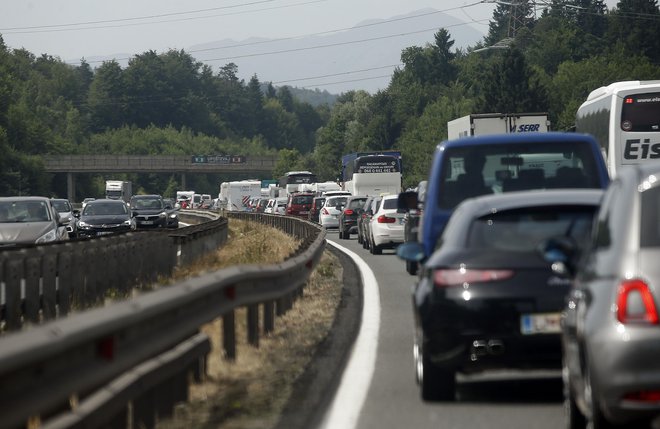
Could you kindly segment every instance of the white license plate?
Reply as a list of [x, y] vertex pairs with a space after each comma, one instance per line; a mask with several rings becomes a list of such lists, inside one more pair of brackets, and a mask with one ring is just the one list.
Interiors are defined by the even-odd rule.
[[521, 333], [525, 335], [542, 334], [549, 334], [560, 333], [561, 329], [560, 323], [561, 317], [561, 313], [539, 313], [535, 314], [525, 314], [521, 315]]
[[155, 222], [151, 221], [143, 221], [142, 224], [145, 225], [151, 225]]
[[115, 231], [100, 231], [96, 233], [98, 234], [96, 235], [106, 235], [111, 234]]

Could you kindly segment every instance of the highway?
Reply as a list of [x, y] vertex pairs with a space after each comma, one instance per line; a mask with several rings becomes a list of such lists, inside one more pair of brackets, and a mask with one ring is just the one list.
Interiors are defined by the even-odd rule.
[[[347, 371], [358, 369], [343, 380], [334, 401], [335, 413], [331, 409], [326, 416], [324, 429], [427, 428], [494, 428], [555, 429], [563, 426], [561, 380], [559, 371], [533, 372], [503, 371], [458, 378], [458, 401], [431, 403], [422, 401], [414, 376], [412, 351], [413, 343], [413, 319], [411, 299], [411, 287], [416, 279], [405, 271], [404, 264], [395, 254], [394, 250], [384, 250], [382, 255], [372, 255], [358, 244], [355, 234], [348, 240], [340, 240], [336, 231], [329, 230], [328, 240], [353, 252], [372, 269], [377, 283], [375, 293], [371, 293], [365, 283], [365, 311], [363, 315], [363, 330], [366, 319], [367, 333], [361, 332], [352, 357], [347, 366]], [[369, 359], [369, 347], [377, 349], [373, 359]], [[378, 326], [368, 326], [374, 322]]]

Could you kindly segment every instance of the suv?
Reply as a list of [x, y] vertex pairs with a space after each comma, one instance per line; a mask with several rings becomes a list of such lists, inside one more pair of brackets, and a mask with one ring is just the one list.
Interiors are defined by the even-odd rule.
[[326, 199], [326, 197], [315, 197], [313, 200], [312, 205], [309, 212], [308, 219], [309, 220], [314, 222], [319, 223], [319, 217], [320, 211], [323, 206]]
[[308, 218], [314, 197], [315, 193], [295, 193], [290, 195], [287, 203], [286, 210], [286, 215], [299, 217], [304, 219]]
[[358, 217], [360, 217], [364, 204], [367, 198], [366, 196], [349, 196], [344, 209], [339, 216], [339, 239], [350, 239], [350, 235], [353, 233], [357, 233], [357, 225]]
[[170, 208], [166, 208], [164, 201], [160, 195], [139, 195], [131, 197], [130, 206], [137, 228], [159, 228], [174, 227], [174, 223], [178, 224], [178, 216], [176, 212]]

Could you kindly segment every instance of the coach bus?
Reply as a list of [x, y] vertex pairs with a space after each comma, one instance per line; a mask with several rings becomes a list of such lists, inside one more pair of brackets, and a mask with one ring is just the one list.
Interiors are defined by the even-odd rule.
[[374, 196], [388, 194], [398, 194], [401, 190], [402, 177], [401, 176], [401, 158], [394, 153], [389, 154], [379, 153], [372, 154], [353, 154], [345, 155], [342, 159], [342, 177], [344, 184], [344, 189], [348, 191], [353, 195]]
[[316, 175], [311, 172], [307, 171], [289, 171], [282, 176], [279, 181], [279, 187], [284, 191], [284, 195], [280, 195], [281, 197], [290, 195], [291, 193], [299, 191], [302, 184], [311, 184], [317, 182]]
[[598, 142], [607, 165], [610, 176], [614, 177], [621, 167], [640, 163], [650, 160], [660, 159], [660, 80], [650, 81], [628, 81], [616, 82], [592, 91], [585, 102], [580, 106], [576, 114], [575, 131], [593, 135]]

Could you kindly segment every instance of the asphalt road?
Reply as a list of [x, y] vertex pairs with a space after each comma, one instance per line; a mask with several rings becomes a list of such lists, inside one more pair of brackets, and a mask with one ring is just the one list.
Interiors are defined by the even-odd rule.
[[[488, 373], [469, 377], [459, 377], [457, 402], [430, 403], [422, 401], [414, 376], [412, 349], [413, 320], [412, 315], [411, 288], [416, 278], [405, 271], [404, 263], [395, 254], [394, 250], [384, 250], [382, 255], [372, 255], [358, 244], [354, 235], [348, 240], [339, 240], [336, 232], [329, 231], [328, 239], [350, 250], [362, 258], [373, 271], [378, 285], [380, 317], [373, 375], [365, 387], [366, 397], [352, 426], [359, 429], [416, 428], [452, 429], [485, 428], [557, 429], [563, 427], [561, 381], [559, 372], [535, 372], [531, 373], [508, 371]], [[355, 380], [356, 385], [350, 387], [357, 390], [359, 381]], [[353, 429], [345, 426], [337, 429]], [[342, 395], [341, 386], [337, 394]], [[369, 373], [369, 368], [362, 373]]]

